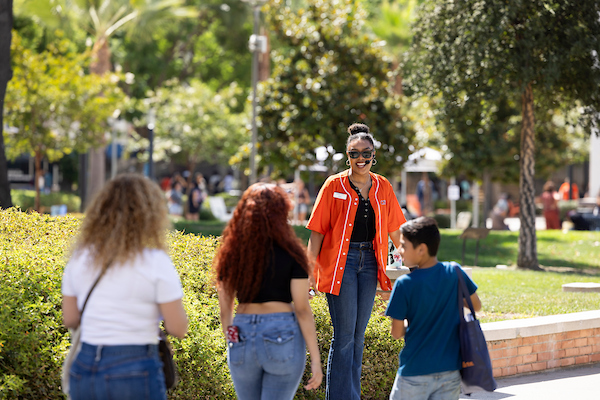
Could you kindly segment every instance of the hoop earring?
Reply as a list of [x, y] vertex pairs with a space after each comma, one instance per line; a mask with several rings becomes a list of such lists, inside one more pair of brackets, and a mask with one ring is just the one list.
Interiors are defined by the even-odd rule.
[[351, 165], [350, 161], [348, 158], [346, 161], [346, 165], [349, 166]]
[[375, 157], [373, 157], [372, 162], [372, 164], [373, 166], [377, 164], [377, 159], [376, 161]]

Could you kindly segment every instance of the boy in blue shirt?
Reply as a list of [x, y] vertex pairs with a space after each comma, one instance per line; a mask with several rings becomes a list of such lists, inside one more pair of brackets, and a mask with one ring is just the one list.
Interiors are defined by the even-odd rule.
[[[390, 400], [457, 400], [460, 394], [460, 371], [461, 366], [459, 332], [458, 279], [454, 266], [459, 264], [452, 262], [438, 262], [437, 255], [441, 236], [434, 218], [421, 217], [401, 225], [400, 252], [405, 266], [411, 268], [412, 272], [397, 279], [391, 294], [386, 313], [392, 320], [391, 334], [396, 340], [405, 337], [405, 345], [399, 356], [399, 369], [390, 396]], [[476, 293], [477, 285], [461, 270], [475, 310], [481, 310], [481, 301]]]

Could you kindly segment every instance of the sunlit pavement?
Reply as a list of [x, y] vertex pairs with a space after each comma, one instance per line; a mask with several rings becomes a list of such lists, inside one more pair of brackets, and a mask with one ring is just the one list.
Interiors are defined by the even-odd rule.
[[497, 400], [501, 399], [516, 400], [600, 400], [600, 363], [594, 365], [516, 377], [510, 377], [497, 380], [498, 387], [494, 393], [480, 392], [474, 393], [470, 396], [461, 395], [459, 399], [488, 400]]

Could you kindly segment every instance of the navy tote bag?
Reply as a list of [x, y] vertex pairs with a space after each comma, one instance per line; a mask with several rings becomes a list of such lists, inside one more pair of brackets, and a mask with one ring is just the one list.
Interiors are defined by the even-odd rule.
[[[485, 391], [492, 392], [497, 388], [497, 384], [493, 376], [493, 372], [486, 341], [473, 307], [467, 287], [459, 267], [455, 265], [455, 269], [458, 276], [458, 296], [460, 319], [459, 335], [460, 339], [460, 352], [462, 361], [461, 374], [461, 391], [466, 394], [470, 394], [477, 391]], [[465, 299], [471, 312], [472, 318], [465, 319], [464, 304], [463, 299]]]

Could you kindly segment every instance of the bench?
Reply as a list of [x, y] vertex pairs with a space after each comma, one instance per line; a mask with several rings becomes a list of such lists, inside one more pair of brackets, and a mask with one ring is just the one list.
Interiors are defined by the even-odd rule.
[[465, 266], [465, 261], [466, 239], [476, 239], [476, 244], [475, 259], [474, 266], [477, 266], [478, 255], [479, 243], [480, 239], [484, 239], [488, 236], [490, 229], [486, 228], [467, 227], [460, 236], [460, 239], [463, 239], [462, 256], [462, 260], [461, 264]]

